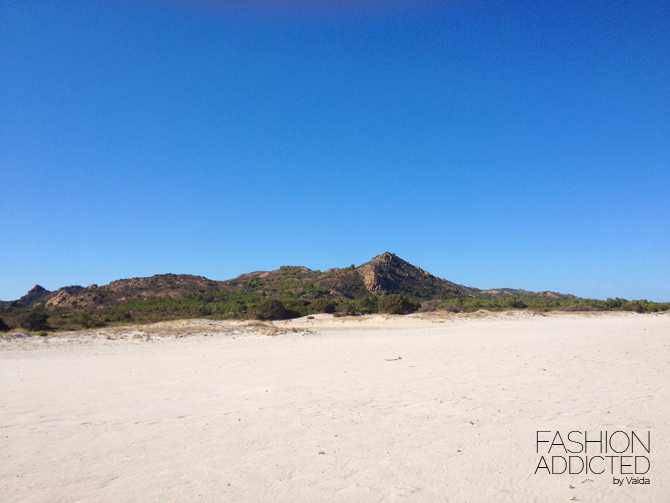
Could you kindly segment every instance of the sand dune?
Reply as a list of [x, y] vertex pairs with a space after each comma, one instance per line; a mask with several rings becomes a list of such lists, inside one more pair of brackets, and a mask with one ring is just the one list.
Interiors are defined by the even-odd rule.
[[[512, 313], [494, 315], [333, 318], [329, 315], [272, 324], [196, 320], [41, 338], [0, 341], [0, 500], [7, 502], [215, 502], [414, 501], [418, 502], [619, 501], [660, 502], [670, 501], [670, 315], [533, 315]], [[648, 484], [613, 485], [613, 475], [535, 473], [540, 456], [536, 451], [536, 431], [634, 431], [651, 437]]]

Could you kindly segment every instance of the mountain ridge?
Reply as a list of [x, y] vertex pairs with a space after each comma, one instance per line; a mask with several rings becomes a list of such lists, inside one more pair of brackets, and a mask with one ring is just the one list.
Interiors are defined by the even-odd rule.
[[558, 299], [579, 299], [573, 295], [547, 291], [535, 292], [505, 288], [483, 290], [458, 284], [435, 276], [389, 252], [385, 252], [356, 267], [342, 268], [332, 268], [323, 272], [302, 266], [283, 266], [276, 270], [245, 273], [232, 279], [220, 281], [188, 274], [165, 274], [116, 280], [102, 286], [94, 284], [85, 287], [77, 285], [63, 287], [51, 292], [37, 284], [25, 295], [18, 300], [1, 302], [3, 312], [34, 307], [39, 304], [49, 311], [60, 309], [76, 312], [84, 310], [97, 310], [100, 306], [121, 304], [130, 300], [168, 297], [175, 300], [184, 297], [184, 294], [213, 292], [238, 294], [253, 293], [272, 298], [281, 298], [289, 294], [299, 299], [314, 300], [319, 298], [356, 299], [367, 296], [377, 297], [390, 294], [400, 294], [420, 300], [445, 299], [456, 297], [487, 298], [503, 298], [522, 295]]
[[498, 311], [513, 309], [528, 309], [539, 312], [555, 310], [570, 311], [594, 311], [611, 310], [634, 311], [640, 313], [670, 310], [670, 303], [657, 303], [644, 300], [609, 299], [605, 300], [582, 299], [574, 295], [548, 291], [534, 292], [521, 289], [501, 288], [484, 290], [459, 284], [437, 277], [389, 252], [385, 252], [358, 266], [313, 270], [303, 266], [283, 266], [273, 271], [255, 271], [222, 281], [186, 274], [166, 274], [115, 280], [106, 285], [67, 286], [51, 292], [37, 284], [19, 300], [0, 303], [0, 331], [19, 326], [35, 331], [84, 328], [102, 326], [108, 323], [149, 322], [199, 317], [276, 319], [297, 317], [320, 313], [332, 313], [338, 316], [381, 313], [406, 314], [419, 309], [423, 311], [472, 312], [482, 309]]

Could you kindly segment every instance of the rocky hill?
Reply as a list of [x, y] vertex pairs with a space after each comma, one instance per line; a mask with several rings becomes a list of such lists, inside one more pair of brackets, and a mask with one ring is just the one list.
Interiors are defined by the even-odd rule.
[[357, 273], [361, 276], [367, 291], [374, 295], [382, 295], [390, 292], [403, 294], [421, 299], [444, 298], [463, 296], [476, 296], [480, 291], [474, 288], [465, 287], [434, 276], [420, 268], [407, 262], [393, 254], [387, 252], [374, 258], [356, 269]]
[[457, 297], [484, 298], [501, 298], [517, 296], [534, 296], [556, 299], [575, 299], [573, 295], [545, 292], [536, 293], [527, 291], [504, 288], [495, 290], [482, 290], [457, 284], [435, 276], [391, 253], [386, 252], [357, 267], [335, 268], [322, 272], [298, 266], [284, 266], [274, 271], [258, 271], [242, 275], [228, 281], [216, 281], [200, 276], [165, 274], [144, 278], [121, 279], [102, 286], [67, 286], [51, 292], [37, 285], [19, 300], [0, 303], [0, 311], [7, 313], [29, 310], [38, 305], [48, 311], [74, 312], [103, 310], [107, 308], [156, 299], [179, 301], [197, 298], [206, 302], [225, 302], [233, 300], [241, 295], [249, 298], [266, 297], [313, 300], [318, 298], [339, 299], [354, 299], [398, 293], [417, 300], [446, 299]]
[[35, 320], [48, 318], [49, 327], [96, 326], [91, 324], [134, 320], [149, 321], [200, 316], [247, 316], [268, 299], [280, 299], [288, 313], [294, 316], [337, 309], [344, 313], [376, 312], [379, 299], [390, 294], [400, 294], [416, 308], [423, 301], [450, 302], [470, 310], [488, 306], [498, 309], [505, 309], [531, 306], [542, 309], [558, 307], [576, 296], [549, 292], [537, 293], [512, 289], [482, 290], [457, 284], [435, 276], [391, 253], [386, 252], [357, 267], [334, 268], [321, 272], [298, 266], [283, 266], [274, 271], [256, 271], [225, 281], [216, 281], [200, 276], [164, 274], [143, 278], [121, 279], [102, 286], [67, 286], [51, 292], [38, 285], [18, 300], [0, 303], [0, 316], [12, 326], [26, 326], [30, 316]]

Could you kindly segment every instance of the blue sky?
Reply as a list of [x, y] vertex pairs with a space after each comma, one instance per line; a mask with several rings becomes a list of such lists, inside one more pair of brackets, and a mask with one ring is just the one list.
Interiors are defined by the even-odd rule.
[[255, 2], [130, 0], [72, 1], [4, 0], [0, 5], [0, 300], [16, 299], [37, 283], [51, 290], [71, 284], [104, 284], [116, 279], [172, 272], [226, 279], [254, 270], [301, 264], [316, 270], [362, 263], [388, 250], [442, 278], [478, 288], [506, 287], [560, 291], [593, 298], [620, 297], [670, 302], [670, 4], [664, 1], [632, 2], [331, 1]]

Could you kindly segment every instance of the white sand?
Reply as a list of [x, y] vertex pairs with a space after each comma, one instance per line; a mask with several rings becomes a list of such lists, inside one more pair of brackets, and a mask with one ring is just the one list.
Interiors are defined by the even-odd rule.
[[[414, 501], [419, 502], [553, 501], [670, 502], [670, 315], [550, 315], [504, 315], [459, 317], [443, 320], [431, 316], [399, 318], [381, 317], [342, 321], [326, 315], [276, 325], [290, 327], [310, 327], [311, 333], [287, 333], [270, 337], [230, 323], [184, 322], [143, 328], [155, 337], [148, 343], [135, 332], [97, 331], [93, 335], [0, 342], [0, 502], [318, 502]], [[612, 485], [612, 475], [533, 475], [539, 459], [535, 444], [536, 430], [651, 431], [649, 485]], [[206, 331], [215, 335], [174, 338], [155, 335]]]

